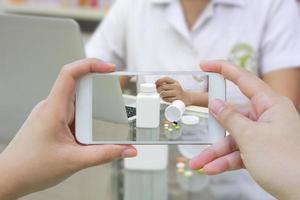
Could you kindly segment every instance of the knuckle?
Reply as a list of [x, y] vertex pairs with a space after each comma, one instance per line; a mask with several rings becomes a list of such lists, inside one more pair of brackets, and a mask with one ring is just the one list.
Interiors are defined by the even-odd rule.
[[69, 76], [71, 74], [72, 70], [72, 65], [66, 65], [62, 67], [60, 74], [64, 76]]
[[235, 114], [233, 109], [231, 108], [226, 108], [220, 113], [219, 118], [219, 119], [225, 123], [227, 123], [231, 120], [234, 115]]
[[46, 100], [44, 100], [40, 101], [34, 108], [33, 111], [37, 113], [39, 113], [45, 110], [45, 109], [47, 105], [47, 104]]
[[85, 61], [87, 62], [92, 66], [97, 66], [98, 64], [102, 64], [106, 63], [104, 62], [103, 61], [96, 58], [90, 58]]
[[36, 108], [44, 109], [47, 105], [47, 101], [45, 100], [43, 100], [39, 102], [36, 106]]
[[92, 63], [96, 63], [100, 61], [102, 61], [96, 58], [89, 58], [85, 60]]
[[39, 119], [41, 120], [45, 119], [45, 116], [46, 118], [49, 110], [48, 108], [47, 110], [47, 101], [45, 100], [43, 100], [40, 102], [33, 108], [32, 113], [33, 117], [37, 118], [35, 119]]

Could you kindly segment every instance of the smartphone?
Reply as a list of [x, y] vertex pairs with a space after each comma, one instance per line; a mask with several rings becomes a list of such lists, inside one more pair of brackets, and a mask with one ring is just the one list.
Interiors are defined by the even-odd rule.
[[[209, 100], [216, 99], [226, 100], [225, 81], [221, 75], [213, 73], [208, 73], [197, 71], [176, 71], [154, 72], [132, 72], [125, 71], [102, 74], [90, 74], [83, 77], [78, 81], [76, 96], [76, 109], [75, 134], [77, 141], [83, 144], [171, 144], [187, 144], [208, 145], [214, 143], [225, 137], [225, 130], [221, 127], [213, 116], [209, 112], [206, 106]], [[170, 121], [166, 114], [168, 108], [177, 97], [173, 96], [179, 92], [179, 88], [187, 93], [196, 97], [200, 97], [204, 101], [202, 107], [197, 104], [185, 107], [180, 116], [176, 121]], [[155, 93], [162, 97], [158, 102], [158, 108], [149, 106], [142, 107], [143, 104], [137, 104], [140, 94], [141, 86], [145, 83], [155, 86]], [[157, 126], [153, 127], [143, 127], [137, 126], [139, 119], [143, 117], [148, 117], [151, 123], [153, 113], [155, 113], [153, 120], [157, 121]], [[120, 84], [125, 82], [119, 80], [126, 80], [126, 84]], [[137, 115], [137, 109], [141, 114]]]

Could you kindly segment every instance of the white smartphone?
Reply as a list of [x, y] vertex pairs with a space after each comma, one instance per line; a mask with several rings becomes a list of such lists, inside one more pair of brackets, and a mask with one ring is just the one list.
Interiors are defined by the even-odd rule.
[[[168, 121], [166, 115], [166, 108], [173, 102], [166, 102], [176, 99], [176, 95], [180, 88], [189, 95], [196, 95], [193, 97], [201, 97], [203, 105], [207, 104], [208, 100], [217, 99], [226, 100], [225, 80], [221, 75], [213, 73], [208, 73], [197, 71], [166, 71], [164, 72], [118, 72], [102, 74], [90, 74], [83, 77], [78, 81], [76, 96], [76, 108], [75, 135], [78, 142], [84, 144], [171, 144], [187, 144], [208, 145], [216, 142], [225, 137], [225, 130], [218, 123], [205, 106], [193, 105], [187, 106], [176, 121]], [[159, 115], [152, 120], [159, 120], [156, 127], [137, 127], [136, 104], [136, 100], [142, 83], [148, 83], [156, 86], [156, 92], [165, 97], [159, 101]], [[128, 83], [125, 85], [120, 85], [120, 79], [126, 79]], [[159, 84], [168, 85], [161, 88]], [[150, 110], [145, 108], [137, 108], [143, 110]], [[143, 115], [149, 115], [146, 111]]]

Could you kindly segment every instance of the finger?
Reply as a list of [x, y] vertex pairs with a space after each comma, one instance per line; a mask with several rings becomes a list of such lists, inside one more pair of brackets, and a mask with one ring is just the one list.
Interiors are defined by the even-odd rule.
[[216, 175], [227, 171], [240, 169], [244, 168], [244, 165], [239, 151], [234, 151], [234, 152], [219, 158], [207, 164], [203, 167], [203, 172], [207, 175]]
[[164, 101], [171, 103], [179, 99], [175, 97], [169, 97], [167, 98], [163, 98]]
[[48, 98], [49, 102], [53, 105], [64, 105], [69, 104], [70, 100], [74, 100], [75, 89], [76, 85], [76, 81], [81, 77], [90, 73], [99, 73], [110, 72], [114, 71], [114, 65], [105, 63], [104, 62], [97, 59], [86, 59], [84, 60], [77, 61], [75, 62], [67, 65], [63, 67], [54, 85]]
[[228, 135], [230, 136], [227, 136], [221, 141], [217, 143], [212, 145], [202, 152], [197, 156], [190, 161], [190, 167], [193, 169], [200, 169], [204, 167], [207, 164], [223, 156], [231, 153], [237, 150], [238, 150], [238, 148], [232, 136]]
[[159, 94], [163, 91], [164, 91], [160, 86], [159, 88], [158, 86], [157, 91]]
[[134, 157], [138, 154], [137, 153], [136, 149], [132, 146], [120, 145], [92, 145], [90, 146], [80, 146], [79, 149], [79, 157], [77, 152], [77, 155], [81, 164], [82, 168], [84, 168], [98, 165], [110, 162], [113, 160], [121, 158], [125, 158]]
[[159, 86], [165, 84], [163, 83], [172, 84], [176, 82], [175, 80], [169, 77], [164, 77], [156, 81], [156, 85]]
[[201, 63], [201, 67], [203, 71], [213, 72], [222, 74], [225, 78], [231, 81], [236, 84], [245, 95], [250, 99], [263, 99], [262, 101], [258, 100], [262, 104], [258, 104], [256, 108], [259, 115], [269, 108], [273, 105], [273, 98], [278, 98], [278, 95], [273, 92], [271, 88], [260, 79], [253, 74], [247, 71], [235, 66], [229, 62], [223, 61], [207, 61]]
[[160, 86], [157, 88], [157, 89], [159, 93], [162, 91], [167, 90], [165, 91], [169, 90], [173, 90], [175, 87], [175, 85], [174, 84], [164, 84]]
[[160, 94], [161, 97], [164, 98], [169, 98], [176, 97], [176, 93], [178, 93], [174, 90], [169, 90], [171, 91], [162, 91]]
[[240, 140], [247, 136], [246, 131], [253, 127], [254, 125], [253, 121], [252, 121], [243, 115], [237, 112], [230, 106], [223, 101], [218, 99], [211, 101], [209, 104], [209, 109], [212, 114], [223, 127], [231, 133], [237, 143], [239, 143], [239, 139]]

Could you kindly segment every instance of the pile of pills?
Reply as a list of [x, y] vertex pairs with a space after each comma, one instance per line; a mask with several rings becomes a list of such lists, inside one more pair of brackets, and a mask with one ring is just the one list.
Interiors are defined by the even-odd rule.
[[175, 131], [179, 131], [181, 127], [177, 122], [169, 123], [171, 122], [167, 121], [164, 123], [164, 128], [166, 131], [173, 132], [175, 129]]

